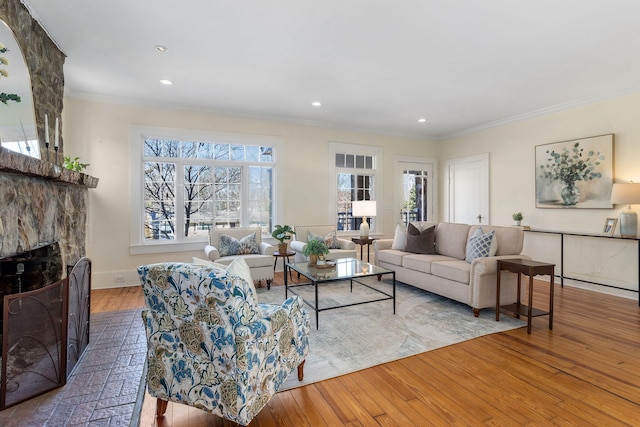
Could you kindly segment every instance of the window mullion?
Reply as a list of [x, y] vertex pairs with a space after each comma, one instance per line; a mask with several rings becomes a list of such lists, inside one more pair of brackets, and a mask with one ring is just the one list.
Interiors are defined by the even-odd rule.
[[185, 241], [185, 201], [184, 197], [185, 187], [185, 181], [184, 170], [186, 163], [178, 159], [175, 159], [176, 167], [176, 178], [175, 201], [176, 210], [175, 241]]

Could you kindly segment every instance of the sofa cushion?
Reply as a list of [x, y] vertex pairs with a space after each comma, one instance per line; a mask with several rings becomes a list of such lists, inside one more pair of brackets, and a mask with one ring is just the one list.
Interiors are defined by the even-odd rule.
[[470, 275], [471, 265], [463, 260], [457, 260], [455, 261], [436, 261], [431, 263], [431, 274], [440, 277], [462, 283], [469, 284], [470, 280]]
[[252, 233], [239, 239], [225, 234], [220, 234], [219, 252], [221, 257], [235, 255], [258, 254], [259, 252], [256, 236], [256, 233]]
[[436, 253], [439, 254], [459, 259], [464, 261], [466, 254], [466, 247], [469, 235], [470, 225], [455, 223], [439, 223], [436, 229]]
[[309, 231], [308, 233], [307, 242], [311, 240], [319, 240], [325, 243], [328, 249], [339, 249], [340, 247], [335, 230], [334, 230], [324, 236], [317, 235]]
[[474, 259], [482, 257], [494, 256], [497, 250], [497, 240], [495, 237], [495, 231], [491, 231], [485, 234], [480, 226], [471, 236], [467, 244], [465, 262], [471, 263]]
[[392, 244], [391, 249], [397, 250], [404, 251], [406, 244], [407, 234], [407, 230], [403, 224], [396, 224], [396, 227]]
[[402, 259], [402, 267], [417, 271], [423, 272], [429, 274], [431, 273], [431, 266], [432, 262], [439, 261], [456, 261], [457, 259], [440, 255], [434, 254], [430, 255], [422, 254], [406, 254]]
[[422, 254], [435, 254], [435, 225], [421, 231], [410, 222], [407, 229], [407, 233], [405, 251], [408, 252]]

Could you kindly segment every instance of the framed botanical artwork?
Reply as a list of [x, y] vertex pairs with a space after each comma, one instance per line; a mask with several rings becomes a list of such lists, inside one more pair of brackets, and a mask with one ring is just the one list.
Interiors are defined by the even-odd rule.
[[613, 181], [613, 156], [614, 134], [596, 136], [535, 146], [535, 157], [536, 208], [612, 208], [610, 198]]
[[617, 222], [617, 218], [606, 218], [602, 233], [602, 235], [609, 236], [613, 236], [616, 226]]

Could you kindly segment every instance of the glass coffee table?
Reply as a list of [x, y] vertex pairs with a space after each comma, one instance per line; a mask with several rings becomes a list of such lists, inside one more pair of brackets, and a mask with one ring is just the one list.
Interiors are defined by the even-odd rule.
[[[346, 258], [326, 262], [332, 265], [319, 267], [310, 266], [308, 262], [285, 263], [284, 277], [285, 285], [285, 299], [289, 292], [301, 296], [304, 302], [316, 312], [316, 329], [319, 329], [319, 312], [334, 309], [352, 306], [387, 300], [392, 300], [393, 313], [396, 314], [396, 289], [395, 272], [354, 258]], [[323, 284], [343, 280], [350, 280], [350, 291], [353, 292], [354, 283], [368, 288], [381, 295], [374, 298], [363, 301], [320, 307], [318, 301], [318, 294]], [[392, 290], [391, 294], [358, 280], [366, 277], [375, 276], [380, 280], [382, 275], [392, 274]], [[309, 280], [309, 283], [289, 284], [287, 272], [295, 271]], [[314, 287], [314, 298], [305, 297], [297, 292], [297, 288], [310, 286]]]

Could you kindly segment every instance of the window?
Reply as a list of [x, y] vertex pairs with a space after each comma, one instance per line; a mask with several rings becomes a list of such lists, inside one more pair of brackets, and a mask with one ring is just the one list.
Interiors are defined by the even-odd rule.
[[[377, 167], [381, 160], [382, 152], [380, 148], [348, 144], [330, 143], [331, 152], [332, 174], [335, 179], [335, 199], [336, 227], [339, 232], [351, 232], [359, 229], [363, 218], [352, 216], [352, 202], [362, 200], [383, 200], [376, 186], [377, 182], [381, 182], [381, 172]], [[368, 218], [372, 232], [376, 229], [376, 218]]]
[[[173, 246], [198, 242], [197, 249], [208, 239], [208, 230], [212, 227], [234, 227], [261, 226], [264, 232], [269, 232], [273, 226], [274, 210], [274, 178], [276, 141], [266, 138], [234, 135], [203, 137], [201, 135], [170, 137], [157, 130], [152, 133], [141, 131], [134, 133], [133, 146], [142, 145], [138, 161], [140, 166], [133, 169], [139, 171], [141, 185], [139, 190], [132, 191], [140, 201], [136, 203], [132, 199], [132, 208], [137, 211], [132, 226], [132, 248], [138, 246], [169, 245]], [[144, 253], [153, 251], [131, 249], [133, 253]], [[189, 250], [196, 246], [187, 245], [182, 249]], [[173, 247], [172, 251], [181, 249]]]

